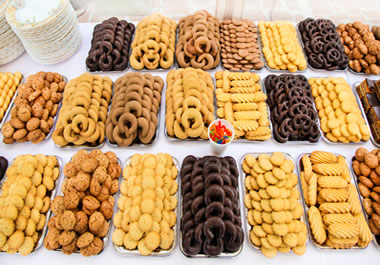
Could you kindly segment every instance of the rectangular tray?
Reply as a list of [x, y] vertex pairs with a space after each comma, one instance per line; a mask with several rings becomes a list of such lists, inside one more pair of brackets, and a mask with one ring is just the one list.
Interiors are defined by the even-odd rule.
[[308, 67], [313, 70], [316, 71], [321, 71], [338, 72], [342, 72], [346, 71], [348, 67], [348, 62], [344, 69], [330, 70], [314, 68], [314, 67], [310, 65], [309, 61], [309, 57], [307, 55], [304, 47], [304, 43], [302, 37], [302, 36], [299, 30], [299, 23], [297, 23], [295, 27], [296, 27], [296, 30], [298, 38], [302, 48], [304, 54], [307, 62]]
[[18, 86], [17, 86], [15, 91], [11, 99], [11, 100], [8, 105], [6, 111], [3, 116], [1, 120], [0, 121], [0, 130], [5, 122], [6, 122], [7, 118], [9, 115], [12, 108], [10, 108], [14, 105], [14, 101], [18, 94], [18, 89], [21, 84], [24, 83], [24, 76], [22, 75], [21, 79]]
[[372, 131], [371, 127], [368, 121], [368, 119], [363, 107], [362, 102], [356, 90], [356, 87], [362, 82], [354, 82], [353, 87], [355, 96], [362, 114], [369, 129], [370, 133], [370, 138], [374, 146], [375, 145], [376, 147], [380, 147], [380, 143], [378, 143], [376, 142], [374, 137]]
[[[324, 250], [346, 251], [352, 249], [364, 249], [368, 247], [363, 247], [355, 246], [351, 248], [345, 249], [337, 249], [323, 245], [320, 244], [315, 241], [313, 236], [311, 230], [308, 218], [307, 212], [309, 208], [306, 203], [304, 197], [302, 187], [301, 179], [300, 175], [303, 168], [302, 164], [302, 160], [301, 160], [304, 155], [309, 155], [312, 153], [301, 153], [298, 158], [297, 161], [297, 166], [296, 164], [297, 170], [299, 183], [301, 183], [301, 195], [305, 213], [307, 226], [309, 235], [309, 240], [318, 248]], [[357, 195], [359, 196], [359, 190], [357, 184], [354, 179], [353, 177], [353, 173], [347, 161], [347, 158], [343, 155], [336, 153], [333, 154], [337, 156], [340, 155], [344, 157], [346, 164], [350, 172], [351, 178], [351, 183], [355, 183], [354, 184], [356, 188]], [[360, 205], [363, 213], [363, 211], [364, 211], [360, 200]]]
[[[263, 63], [264, 61], [264, 56], [263, 56], [261, 43], [260, 34], [257, 23], [252, 21], [256, 27], [257, 31], [258, 32], [256, 32], [258, 36], [257, 41], [258, 47], [259, 45], [258, 51], [259, 49], [260, 59]], [[220, 65], [221, 69], [225, 71], [236, 72], [246, 72], [246, 71], [241, 70], [237, 71], [230, 70], [224, 67], [222, 61], [222, 56], [220, 60]], [[264, 69], [264, 65], [262, 68], [258, 69], [252, 69], [247, 72], [250, 72], [262, 72], [260, 71]], [[223, 51], [220, 51], [220, 55], [222, 52]]]
[[[245, 242], [242, 243], [240, 248], [236, 251], [231, 253], [226, 253], [222, 252], [220, 255], [216, 256], [209, 256], [205, 254], [187, 255], [184, 251], [182, 245], [182, 232], [180, 228], [179, 237], [180, 237], [179, 242], [179, 246], [181, 253], [185, 256], [189, 258], [230, 258], [238, 256], [242, 251], [244, 243]], [[242, 218], [243, 218], [241, 201], [242, 202], [243, 201], [241, 192], [240, 192], [243, 185], [245, 185], [241, 183], [240, 176], [238, 178], [238, 185], [237, 189], [239, 196], [240, 216], [240, 218], [242, 222], [242, 228], [244, 232], [244, 227]], [[182, 196], [181, 194], [180, 209], [180, 214], [179, 223], [181, 223], [182, 215], [182, 206], [183, 200], [182, 201]], [[179, 191], [180, 189], [182, 187], [179, 187]], [[180, 170], [179, 173], [180, 175]]]
[[[172, 254], [175, 249], [177, 244], [178, 244], [178, 217], [176, 225], [175, 224], [173, 228], [174, 234], [174, 241], [170, 249], [168, 250], [157, 250], [151, 253], [149, 256], [162, 257], [168, 256]], [[113, 247], [114, 249], [117, 253], [118, 254], [122, 256], [142, 256], [137, 249], [135, 250], [128, 250], [122, 246], [118, 246], [113, 243]], [[180, 169], [180, 165], [178, 161], [175, 157], [171, 156], [173, 160], [174, 165], [177, 167], [178, 172], [177, 176], [177, 180], [179, 183], [180, 177], [179, 179]], [[130, 161], [132, 156], [130, 156], [126, 161], [123, 166], [123, 170], [126, 166], [130, 166]], [[116, 195], [115, 201], [117, 202], [120, 196], [120, 188], [118, 192]], [[178, 185], [178, 189], [176, 194], [177, 198], [179, 202], [180, 186], [179, 187]], [[178, 202], [175, 211], [176, 216], [178, 216]], [[112, 233], [116, 229], [115, 225], [112, 224]], [[118, 210], [117, 204], [114, 213], [115, 214]], [[124, 181], [122, 176], [121, 179], [120, 184]]]
[[[344, 144], [355, 145], [360, 145], [367, 142], [368, 141], [362, 141], [362, 140], [356, 143], [356, 142], [343, 143], [341, 142], [333, 142], [328, 139], [322, 129], [321, 126], [319, 114], [319, 113], [317, 110], [318, 118], [319, 128], [321, 133], [321, 137], [326, 143], [334, 145], [340, 145]], [[315, 99], [313, 95], [313, 104], [316, 111], [317, 109], [315, 103]], [[360, 111], [360, 106], [361, 102], [358, 102], [357, 95], [356, 97], [356, 102], [358, 105]], [[367, 125], [369, 129], [370, 128], [368, 125], [366, 117], [364, 116], [365, 125]], [[309, 77], [308, 80], [312, 78], [329, 78], [327, 77]], [[351, 92], [355, 95], [356, 94], [358, 94], [353, 91]], [[346, 77], [345, 80], [348, 84]]]
[[[166, 127], [166, 97], [167, 83], [165, 80], [166, 87], [164, 95], [164, 103], [165, 101], [164, 108], [165, 115], [164, 130], [164, 135], [165, 135], [167, 140], [172, 142], [185, 141], [195, 142], [198, 141], [208, 141], [208, 139], [194, 138], [181, 139], [174, 137], [168, 135]], [[211, 73], [209, 73], [212, 79], [214, 87], [213, 93], [214, 99], [214, 103], [213, 101], [214, 107], [214, 118], [217, 119], [217, 115], [216, 114], [217, 108], [215, 91], [216, 83], [215, 79]], [[160, 105], [163, 106], [163, 104]]]
[[[63, 181], [61, 176], [63, 171], [63, 161], [61, 157], [56, 155], [52, 155], [50, 156], [55, 156], [57, 160], [59, 169], [59, 173], [58, 177], [55, 182], [55, 187], [51, 192], [50, 198], [50, 202], [52, 202], [57, 195], [59, 187], [60, 187]], [[36, 251], [43, 245], [44, 239], [47, 233], [48, 227], [47, 225], [52, 213], [51, 207], [51, 203], [49, 209], [46, 213], [46, 218], [44, 228], [43, 226], [42, 232], [39, 233], [39, 237], [34, 249], [30, 254]], [[6, 172], [0, 184], [0, 195], [2, 190], [1, 189], [7, 178]], [[0, 255], [4, 254], [8, 254], [9, 253], [0, 251]], [[7, 165], [9, 166], [13, 165], [14, 161], [14, 159], [13, 159], [12, 163]], [[15, 253], [16, 255], [20, 255], [19, 253]], [[51, 155], [47, 155], [45, 156], [49, 156]]]
[[[359, 182], [357, 177], [352, 167], [352, 162], [354, 161], [354, 157], [352, 157], [351, 161], [351, 165], [350, 167], [351, 173], [355, 183], [355, 185], [357, 188], [358, 193], [360, 201], [362, 208], [363, 213], [368, 224], [368, 215], [364, 209], [363, 205], [363, 201], [364, 199], [360, 192], [359, 188], [358, 187], [358, 182]], [[372, 233], [372, 230], [371, 232], [373, 236], [373, 240], [372, 240], [375, 245], [379, 250], [380, 248], [380, 236], [377, 236]]]
[[[104, 250], [107, 246], [109, 239], [111, 231], [111, 226], [113, 222], [112, 222], [115, 211], [115, 207], [117, 207], [117, 201], [114, 194], [115, 202], [114, 209], [112, 217], [108, 222], [109, 224], [109, 228], [107, 233], [105, 237], [103, 237], [103, 247], [101, 251], [97, 254], [94, 256], [100, 255]], [[62, 196], [63, 196], [63, 191], [62, 193], [61, 187], [65, 178], [65, 176], [63, 176], [61, 182], [59, 189], [59, 195]], [[62, 253], [62, 249], [61, 247], [51, 251]], [[80, 251], [78, 250], [77, 250], [71, 254], [75, 254], [80, 255]], [[122, 165], [120, 160], [121, 159], [117, 158], [120, 166]], [[122, 179], [122, 172], [119, 177], [119, 182], [120, 184], [120, 179]], [[72, 157], [70, 160], [71, 161]]]
[[[301, 140], [295, 141], [289, 140], [284, 143], [279, 142], [272, 134], [272, 139], [277, 143], [283, 145], [283, 144], [296, 145], [314, 145], [319, 143], [321, 138], [321, 136], [316, 143], [314, 143], [304, 140], [306, 141], [299, 141]], [[273, 127], [272, 120], [270, 115], [270, 111], [271, 111], [268, 103], [267, 103], [270, 126], [270, 127], [273, 133]], [[324, 133], [322, 131], [320, 127], [319, 115], [317, 119], [318, 128], [321, 135]], [[311, 98], [313, 102], [313, 108], [318, 116], [318, 111], [316, 109], [313, 96], [310, 96], [313, 98]], [[265, 84], [265, 82], [261, 82], [263, 83], [263, 87], [265, 87], [265, 94], [267, 94], [267, 90]]]
[[[274, 69], [270, 68], [264, 55], [263, 54], [264, 61], [263, 61], [266, 68], [270, 71], [277, 73], [287, 73], [296, 74], [306, 72], [307, 68], [303, 70], [298, 70], [295, 72], [291, 72], [288, 70], [284, 70]], [[304, 57], [307, 63], [307, 58], [301, 45], [297, 34], [296, 32], [296, 37], [300, 46]], [[263, 48], [263, 46], [261, 38], [262, 37], [258, 38], [260, 42], [259, 47], [261, 47], [261, 51]], [[295, 27], [295, 23], [290, 23], [294, 26], [292, 27]], [[261, 34], [258, 35], [261, 36]], [[269, 22], [271, 22], [270, 20]]]
[[[274, 153], [272, 152], [248, 152], [243, 155], [240, 161], [240, 172], [241, 178], [240, 183], [242, 183], [241, 187], [241, 191], [243, 196], [243, 199], [246, 194], [245, 181], [246, 174], [245, 174], [242, 166], [245, 158], [247, 155], [251, 155], [255, 157], [256, 157], [262, 154], [272, 155]], [[261, 252], [261, 249], [253, 244], [250, 239], [250, 232], [252, 228], [252, 227], [248, 222], [248, 212], [247, 208], [243, 205], [244, 209], [244, 214], [245, 232], [247, 237], [247, 241], [251, 248]], [[308, 226], [308, 223], [304, 220], [306, 220], [306, 211], [303, 202], [304, 201], [300, 198], [299, 197], [298, 201], [303, 207], [303, 215], [300, 220]], [[294, 164], [295, 162], [291, 155], [285, 152], [282, 152], [286, 159], [291, 160]], [[299, 190], [300, 194], [300, 197], [302, 196], [302, 189], [299, 181], [296, 186]], [[308, 242], [309, 241], [307, 236], [307, 239], [305, 243], [306, 246]], [[296, 170], [294, 168], [293, 172], [294, 174]], [[310, 234], [309, 228], [308, 230], [308, 234]], [[244, 198], [243, 200], [242, 199], [243, 203], [244, 204]], [[299, 178], [298, 179], [300, 182]]]

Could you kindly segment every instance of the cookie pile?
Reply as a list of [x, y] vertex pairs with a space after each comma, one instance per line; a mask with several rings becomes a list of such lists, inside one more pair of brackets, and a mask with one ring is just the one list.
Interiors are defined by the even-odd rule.
[[344, 78], [310, 78], [309, 81], [317, 110], [319, 115], [321, 129], [327, 139], [333, 142], [341, 142], [346, 143], [351, 142], [368, 141], [370, 137], [370, 131], [363, 118], [355, 97], [349, 84], [345, 80]]
[[220, 25], [220, 35], [222, 64], [224, 68], [233, 71], [239, 71], [260, 70], [264, 65], [261, 59], [258, 41], [258, 35], [256, 25], [251, 21], [247, 19], [239, 20], [224, 19]]
[[48, 226], [49, 230], [44, 240], [44, 246], [49, 250], [59, 250], [68, 255], [78, 251], [84, 256], [98, 255], [103, 249], [103, 238], [108, 234], [110, 222], [108, 221], [112, 218], [115, 201], [113, 196], [118, 190], [121, 171], [117, 156], [111, 151], [104, 153], [97, 148], [89, 153], [85, 150], [78, 151], [64, 167], [64, 171], [65, 179], [61, 187], [63, 195], [55, 197], [52, 203], [51, 208], [54, 216], [49, 219]]
[[207, 11], [204, 10], [198, 11], [192, 15], [187, 16], [179, 20], [179, 32], [177, 44], [175, 52], [178, 64], [181, 68], [190, 67], [190, 66], [198, 69], [209, 70], [217, 67], [220, 61], [220, 46], [219, 41], [220, 37], [219, 32], [219, 24], [218, 19], [207, 12]]
[[112, 17], [95, 26], [91, 43], [91, 47], [87, 58], [86, 59], [86, 66], [91, 71], [121, 71], [126, 69], [128, 65], [130, 45], [135, 28], [134, 24], [128, 22], [124, 20], [119, 20], [115, 17]]
[[6, 173], [6, 180], [1, 188], [0, 203], [0, 250], [10, 254], [19, 253], [24, 256], [30, 254], [36, 247], [41, 236], [47, 220], [46, 219], [49, 215], [50, 203], [52, 192], [55, 188], [55, 182], [60, 175], [59, 164], [55, 156], [48, 156], [41, 154], [36, 155], [23, 155], [16, 157], [13, 163], [8, 169]]
[[182, 214], [180, 225], [182, 240], [182, 249], [185, 255], [192, 256], [203, 254], [209, 256], [217, 256], [223, 253], [232, 253], [236, 252], [241, 248], [244, 238], [244, 234], [242, 228], [240, 213], [238, 184], [239, 174], [235, 160], [231, 157], [222, 157], [208, 156], [201, 158], [197, 158], [193, 156], [187, 156], [183, 161], [180, 173], [181, 178]]
[[14, 95], [16, 91], [16, 90], [20, 83], [22, 78], [22, 74], [20, 72], [16, 72], [13, 74], [9, 72], [5, 73], [0, 73], [0, 121], [4, 118], [4, 114], [5, 114]]
[[167, 133], [169, 137], [175, 137], [180, 139], [195, 138], [208, 139], [208, 133], [207, 135], [208, 125], [215, 119], [214, 114], [214, 107], [213, 82], [210, 74], [199, 69], [189, 67], [184, 69], [173, 70], [168, 73], [167, 78], [166, 103], [166, 117], [165, 115]]
[[120, 187], [121, 195], [118, 200], [118, 211], [113, 220], [116, 229], [113, 233], [112, 238], [114, 245], [121, 246], [130, 251], [137, 250], [142, 255], [153, 255], [170, 249], [175, 242], [176, 234], [175, 234], [177, 199], [176, 194], [178, 187], [176, 180], [179, 171], [173, 162], [173, 158], [168, 154], [160, 153], [156, 155], [148, 154], [135, 154], [130, 159], [130, 163], [123, 170], [123, 181]]
[[318, 115], [314, 108], [312, 95], [310, 86], [306, 77], [302, 75], [283, 74], [278, 76], [274, 75], [268, 75], [265, 79], [265, 85], [268, 95], [268, 102], [271, 113], [271, 119], [273, 127], [273, 132], [275, 140], [281, 143], [284, 143], [288, 141], [308, 141], [313, 143], [318, 142], [320, 135], [319, 126], [317, 122]]
[[165, 17], [158, 13], [157, 13], [146, 17], [138, 23], [136, 33], [132, 45], [132, 53], [130, 59], [131, 66], [136, 70], [147, 69], [153, 70], [159, 68], [167, 69], [171, 67], [174, 61], [176, 30], [177, 25], [175, 20]]
[[369, 227], [372, 232], [376, 237], [377, 242], [379, 242], [380, 230], [380, 176], [379, 155], [380, 157], [379, 149], [374, 149], [370, 152], [366, 149], [361, 147], [356, 150], [355, 155], [352, 162], [352, 167], [358, 180], [359, 184], [358, 184], [360, 193], [362, 197], [362, 201], [364, 209], [367, 214], [369, 223]]
[[262, 50], [268, 65], [271, 69], [286, 70], [293, 72], [306, 69], [307, 64], [303, 54], [301, 46], [299, 44], [296, 31], [293, 25], [289, 22], [284, 22], [278, 21], [276, 22], [259, 22], [258, 26], [260, 33], [262, 45]]
[[332, 21], [328, 19], [316, 19], [308, 18], [298, 23], [298, 28], [303, 42], [304, 48], [309, 64], [314, 68], [327, 70], [331, 71], [336, 70], [344, 70], [348, 64], [348, 58], [344, 51], [344, 49], [339, 36]]
[[354, 246], [365, 247], [372, 241], [372, 235], [365, 218], [363, 214], [357, 191], [355, 185], [351, 183], [351, 178], [350, 171], [343, 156], [321, 151], [314, 151], [310, 155], [306, 154], [302, 157], [300, 164], [302, 190], [305, 202], [308, 207], [307, 215], [313, 239], [318, 245], [339, 249], [350, 248]]
[[8, 161], [5, 157], [1, 156], [0, 157], [0, 183], [3, 178], [8, 167]]
[[3, 0], [0, 4], [0, 35], [2, 39], [2, 43], [0, 49], [0, 65], [6, 64], [14, 60], [18, 57], [23, 53], [25, 49], [21, 41], [13, 31], [10, 26], [6, 20], [6, 10], [11, 0]]
[[11, 144], [18, 141], [19, 143], [29, 141], [33, 143], [38, 143], [43, 141], [49, 133], [54, 124], [54, 118], [57, 112], [59, 104], [62, 98], [62, 93], [66, 84], [61, 74], [49, 72], [39, 72], [28, 77], [25, 83], [20, 85], [18, 89], [18, 93], [14, 101], [14, 105], [11, 111], [11, 118], [9, 121], [5, 122], [2, 128], [3, 142], [7, 144]]
[[73, 145], [77, 146], [81, 145], [96, 146], [103, 142], [105, 137], [105, 125], [108, 111], [108, 107], [112, 96], [112, 80], [108, 77], [102, 77], [98, 75], [93, 75], [86, 73], [78, 77], [71, 80], [65, 88], [64, 97], [55, 129], [52, 136], [54, 143], [62, 147], [69, 145]]
[[254, 73], [245, 72], [243, 73], [234, 73], [227, 71], [219, 71], [215, 73], [216, 84], [216, 88], [215, 92], [217, 101], [217, 117], [226, 119], [234, 126], [235, 132], [235, 138], [244, 138], [250, 140], [268, 140], [271, 136], [271, 132], [269, 125], [267, 106], [265, 102], [267, 97], [262, 91], [260, 83], [259, 85], [260, 76]]
[[245, 193], [244, 202], [247, 209], [247, 220], [250, 226], [250, 232], [249, 237], [252, 244], [261, 250], [265, 257], [274, 257], [279, 252], [286, 253], [291, 250], [298, 255], [302, 255], [306, 252], [307, 229], [306, 225], [300, 220], [304, 213], [302, 205], [299, 201], [298, 178], [294, 171], [295, 166], [293, 161], [285, 157], [283, 153], [277, 152], [270, 154], [261, 154], [257, 157], [249, 154], [245, 157], [242, 166], [245, 175]]
[[376, 39], [374, 35], [371, 31], [370, 26], [359, 22], [353, 22], [355, 23], [342, 24], [338, 25], [337, 30], [343, 44], [345, 52], [349, 59], [349, 66], [353, 71], [358, 72], [363, 72], [367, 74], [372, 74], [376, 75], [380, 74], [380, 60], [379, 56], [380, 52], [380, 41]]
[[165, 82], [158, 76], [154, 77], [150, 74], [132, 73], [128, 73], [116, 80], [115, 85], [114, 94], [112, 100], [111, 108], [106, 123], [106, 135], [111, 144], [116, 144], [120, 146], [128, 146], [137, 143], [149, 144], [153, 140], [156, 133], [158, 118], [158, 112], [160, 108], [161, 98], [161, 92]]

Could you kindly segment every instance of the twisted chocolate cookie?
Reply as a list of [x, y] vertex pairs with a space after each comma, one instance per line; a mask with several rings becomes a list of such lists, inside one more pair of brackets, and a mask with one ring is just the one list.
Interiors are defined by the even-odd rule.
[[244, 238], [244, 234], [241, 225], [238, 186], [238, 180], [239, 174], [235, 160], [231, 157], [224, 157], [206, 156], [202, 158], [197, 158], [193, 156], [187, 156], [183, 162], [180, 174], [181, 175], [182, 215], [180, 226], [182, 237], [182, 245], [184, 253], [190, 256], [200, 254], [204, 254], [210, 256], [217, 256], [224, 252], [230, 253], [238, 250], [242, 245]]
[[164, 83], [160, 77], [156, 76], [154, 77], [150, 74], [132, 73], [128, 73], [118, 79], [115, 84], [115, 89], [112, 101], [110, 112], [106, 122], [106, 135], [111, 143], [121, 146], [128, 146], [134, 143], [141, 143], [146, 144], [150, 143], [156, 134], [157, 122], [157, 118], [161, 100], [161, 93]]
[[124, 20], [119, 20], [115, 17], [112, 17], [95, 26], [91, 43], [91, 48], [86, 59], [86, 65], [90, 71], [121, 71], [127, 68], [129, 56], [129, 49], [132, 37], [135, 30], [135, 25]]
[[317, 122], [318, 115], [313, 106], [313, 101], [310, 86], [306, 78], [302, 75], [283, 74], [278, 76], [274, 75], [266, 76], [265, 83], [268, 95], [268, 103], [271, 110], [271, 119], [273, 126], [273, 130], [274, 138], [279, 142], [283, 143], [289, 141], [307, 141], [315, 143], [320, 139], [320, 133]]
[[309, 64], [316, 69], [335, 70], [342, 70], [346, 68], [348, 64], [348, 56], [344, 52], [344, 48], [341, 42], [338, 34], [332, 21], [327, 19], [319, 19], [315, 20], [311, 18], [307, 18], [299, 23], [298, 27], [300, 32]]

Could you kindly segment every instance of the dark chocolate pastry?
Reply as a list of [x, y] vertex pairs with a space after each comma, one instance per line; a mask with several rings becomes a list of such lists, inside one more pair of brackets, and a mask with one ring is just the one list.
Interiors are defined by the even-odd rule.
[[129, 48], [135, 28], [134, 24], [129, 23], [123, 19], [119, 21], [116, 17], [112, 17], [95, 26], [91, 43], [91, 47], [86, 61], [86, 65], [90, 71], [121, 71], [127, 69], [129, 58]]
[[349, 59], [347, 55], [345, 54], [343, 45], [332, 21], [327, 19], [319, 19], [315, 20], [311, 18], [307, 18], [298, 24], [298, 28], [304, 45], [304, 49], [309, 63], [313, 68], [329, 70], [342, 70], [347, 67]]
[[182, 211], [181, 225], [180, 226], [182, 238], [182, 247], [185, 254], [190, 256], [200, 254], [204, 254], [210, 256], [216, 256], [222, 253], [229, 253], [237, 251], [242, 245], [244, 238], [243, 231], [241, 225], [238, 186], [238, 179], [239, 175], [235, 160], [231, 157], [224, 157], [206, 156], [202, 158], [197, 158], [193, 156], [188, 156], [184, 159], [180, 173], [181, 177]]
[[271, 112], [271, 119], [273, 126], [273, 133], [275, 140], [281, 143], [284, 143], [288, 141], [308, 141], [314, 143], [318, 141], [320, 137], [319, 127], [317, 122], [318, 116], [314, 108], [310, 85], [307, 80], [303, 75], [283, 74], [278, 76], [274, 75], [270, 75], [265, 78], [265, 82], [268, 98], [268, 102]]
[[8, 161], [5, 157], [1, 156], [0, 157], [0, 182], [4, 176], [8, 166]]

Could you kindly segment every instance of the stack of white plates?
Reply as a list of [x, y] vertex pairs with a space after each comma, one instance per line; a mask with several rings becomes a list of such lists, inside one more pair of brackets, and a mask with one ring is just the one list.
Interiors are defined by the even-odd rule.
[[75, 12], [70, 4], [69, 0], [12, 0], [6, 12], [6, 19], [22, 42], [28, 53], [35, 62], [43, 64], [51, 64], [60, 62], [65, 60], [72, 56], [80, 47], [81, 43], [81, 36], [79, 27]]
[[5, 13], [6, 15], [6, 10], [9, 4], [10, 0], [0, 0], [0, 57], [0, 65], [2, 65], [12, 61], [22, 54], [24, 51], [24, 46], [20, 40], [13, 31], [8, 23], [7, 24]]

